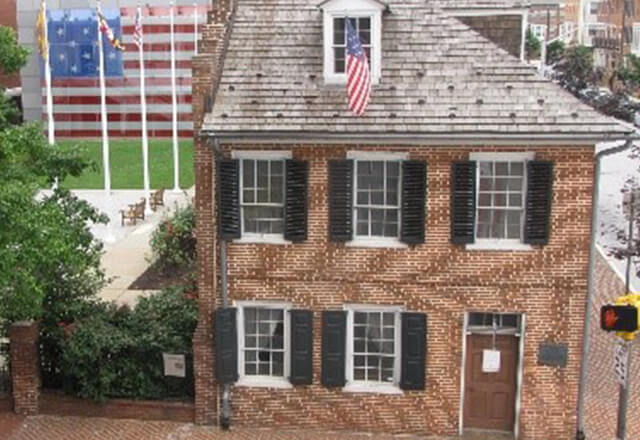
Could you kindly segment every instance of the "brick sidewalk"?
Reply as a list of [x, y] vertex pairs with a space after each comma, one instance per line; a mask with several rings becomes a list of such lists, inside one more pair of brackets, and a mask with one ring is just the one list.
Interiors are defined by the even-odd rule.
[[[0, 440], [167, 440], [339, 440], [445, 440], [443, 437], [357, 433], [338, 431], [288, 430], [254, 429], [232, 429], [226, 432], [211, 426], [200, 426], [182, 423], [98, 418], [45, 416], [37, 416], [22, 418], [9, 413], [0, 413]], [[483, 434], [479, 436], [464, 436], [469, 440], [499, 440], [493, 435]]]

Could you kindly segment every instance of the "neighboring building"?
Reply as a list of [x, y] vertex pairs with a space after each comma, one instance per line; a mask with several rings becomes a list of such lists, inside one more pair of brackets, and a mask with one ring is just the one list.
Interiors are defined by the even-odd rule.
[[[193, 90], [200, 319], [194, 337], [197, 422], [214, 423], [220, 415], [221, 384], [230, 384], [231, 423], [239, 425], [322, 428], [456, 435], [470, 428], [504, 431], [506, 438], [545, 440], [574, 438], [589, 247], [594, 145], [601, 140], [624, 139], [631, 130], [587, 107], [502, 48], [458, 20], [450, 1], [306, 0], [217, 0], [194, 61]], [[344, 17], [352, 17], [370, 55], [373, 86], [372, 101], [363, 117], [353, 116], [346, 107], [344, 63]], [[500, 365], [495, 372], [495, 351], [499, 351]]]
[[[16, 17], [16, 0], [0, 0], [0, 7], [2, 11], [0, 15], [0, 26], [6, 26], [17, 30]], [[8, 75], [3, 75], [0, 71], [0, 89], [15, 88], [20, 86], [20, 79], [18, 74]]]

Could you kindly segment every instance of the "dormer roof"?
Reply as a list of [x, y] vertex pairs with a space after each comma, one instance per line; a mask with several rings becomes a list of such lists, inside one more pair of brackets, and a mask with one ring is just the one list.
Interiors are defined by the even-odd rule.
[[338, 10], [361, 9], [365, 8], [370, 9], [374, 8], [383, 11], [388, 11], [389, 7], [388, 4], [379, 0], [324, 0], [316, 6], [322, 10]]

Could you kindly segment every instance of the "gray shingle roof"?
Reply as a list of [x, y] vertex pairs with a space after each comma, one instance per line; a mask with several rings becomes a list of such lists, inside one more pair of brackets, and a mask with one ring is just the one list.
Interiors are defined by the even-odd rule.
[[539, 77], [534, 70], [467, 27], [441, 8], [446, 2], [435, 0], [388, 0], [391, 13], [383, 15], [382, 52], [382, 77], [379, 85], [373, 87], [371, 102], [364, 116], [356, 118], [347, 109], [345, 87], [324, 85], [323, 74], [322, 13], [316, 6], [319, 0], [238, 0], [236, 17], [223, 69], [219, 88], [211, 113], [205, 115], [203, 131], [223, 136], [241, 133], [287, 133], [369, 135], [395, 133], [427, 136], [438, 134], [487, 134], [521, 136], [545, 134], [549, 136], [618, 137], [630, 130], [611, 118], [603, 116], [549, 81]]

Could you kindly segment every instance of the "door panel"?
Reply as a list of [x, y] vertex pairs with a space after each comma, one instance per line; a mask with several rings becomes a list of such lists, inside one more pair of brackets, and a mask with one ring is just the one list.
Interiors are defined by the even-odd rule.
[[495, 348], [501, 352], [500, 370], [496, 373], [482, 373], [483, 349], [493, 349], [493, 335], [486, 335], [472, 334], [467, 336], [467, 359], [465, 369], [465, 392], [463, 418], [464, 428], [470, 428], [491, 429], [509, 431], [513, 430], [515, 414], [516, 378], [518, 351], [518, 338], [512, 335], [499, 335], [495, 337], [496, 344]]

